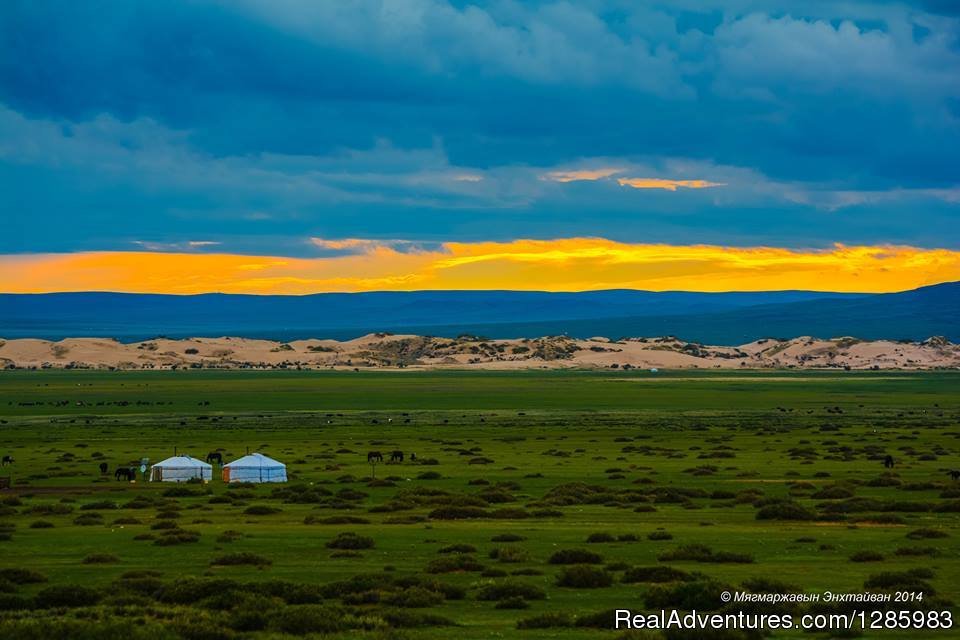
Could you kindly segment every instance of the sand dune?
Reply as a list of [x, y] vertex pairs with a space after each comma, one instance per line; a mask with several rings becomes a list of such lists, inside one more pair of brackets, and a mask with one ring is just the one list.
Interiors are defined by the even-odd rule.
[[765, 339], [734, 347], [705, 345], [683, 341], [673, 337], [637, 338], [614, 341], [601, 337], [581, 341], [560, 336], [535, 339], [488, 340], [472, 337], [453, 339], [409, 335], [371, 334], [348, 341], [320, 340], [301, 340], [288, 343], [232, 337], [181, 339], [158, 339], [127, 344], [103, 338], [72, 338], [54, 342], [35, 339], [0, 340], [0, 368], [178, 369], [183, 368], [353, 368], [458, 367], [498, 369], [582, 367], [614, 369], [635, 368], [681, 369], [808, 368], [879, 369], [923, 369], [960, 367], [960, 347], [938, 337], [919, 342], [863, 341], [848, 337], [829, 339], [802, 337], [786, 340]]

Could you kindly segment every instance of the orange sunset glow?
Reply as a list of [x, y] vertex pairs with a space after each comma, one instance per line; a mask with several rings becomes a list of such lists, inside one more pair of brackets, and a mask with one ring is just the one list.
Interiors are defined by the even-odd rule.
[[313, 240], [315, 246], [348, 251], [337, 255], [309, 258], [256, 255], [142, 252], [94, 252], [0, 256], [0, 282], [5, 293], [27, 293], [89, 290], [181, 294], [212, 292], [263, 294], [298, 294], [384, 290], [493, 289], [567, 291], [619, 288], [702, 291], [751, 291], [796, 289], [848, 292], [884, 292], [904, 290], [945, 281], [960, 280], [960, 252], [944, 249], [924, 249], [907, 246], [835, 246], [820, 250], [700, 245], [631, 244], [599, 238], [569, 238], [546, 240], [518, 240], [503, 242], [447, 242], [435, 250], [397, 249], [402, 244], [363, 239]]

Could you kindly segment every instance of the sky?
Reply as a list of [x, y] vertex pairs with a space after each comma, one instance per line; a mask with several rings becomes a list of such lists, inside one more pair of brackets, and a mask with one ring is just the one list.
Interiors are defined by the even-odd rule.
[[640, 289], [893, 291], [960, 279], [960, 5], [947, 1], [687, 0], [546, 2], [410, 0], [315, 2], [307, 0], [87, 1], [7, 0], [0, 10], [0, 292], [83, 291], [295, 293], [425, 289]]

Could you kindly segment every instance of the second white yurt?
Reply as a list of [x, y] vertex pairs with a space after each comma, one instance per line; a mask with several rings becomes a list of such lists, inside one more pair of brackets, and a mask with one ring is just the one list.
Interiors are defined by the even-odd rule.
[[223, 482], [249, 482], [254, 483], [287, 482], [286, 465], [260, 453], [254, 453], [246, 455], [223, 466], [222, 473]]
[[212, 478], [212, 465], [186, 455], [177, 455], [152, 465], [150, 472], [150, 481], [185, 482], [195, 478], [209, 482]]

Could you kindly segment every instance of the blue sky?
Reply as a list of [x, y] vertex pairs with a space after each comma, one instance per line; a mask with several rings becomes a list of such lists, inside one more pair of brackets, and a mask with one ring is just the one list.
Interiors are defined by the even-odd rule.
[[[620, 242], [819, 248], [835, 243], [960, 249], [960, 14], [954, 3], [794, 2], [783, 0], [540, 3], [409, 0], [390, 2], [312, 2], [296, 0], [60, 2], [6, 0], [0, 6], [0, 203], [7, 232], [0, 236], [0, 254], [146, 250], [312, 256], [329, 250], [315, 238], [365, 238], [429, 247], [444, 243], [597, 236]], [[633, 188], [620, 179], [703, 180], [710, 188]], [[592, 170], [602, 178], [561, 181], [556, 176]]]

